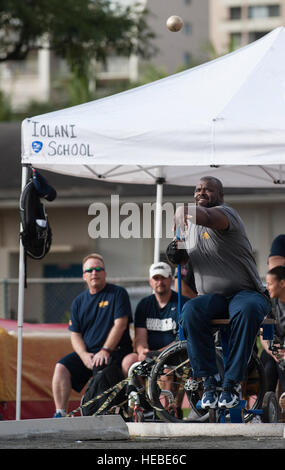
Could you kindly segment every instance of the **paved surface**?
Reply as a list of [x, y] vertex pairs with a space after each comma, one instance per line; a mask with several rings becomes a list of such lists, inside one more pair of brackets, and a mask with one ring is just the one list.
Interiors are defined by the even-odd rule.
[[99, 416], [84, 416], [73, 418], [68, 417], [57, 419], [52, 418], [44, 419], [14, 420], [0, 422], [0, 442], [11, 439], [40, 438], [40, 437], [48, 439], [51, 437], [55, 440], [68, 439], [73, 439], [73, 441], [100, 440], [110, 441], [135, 439], [154, 438], [191, 438], [198, 437], [202, 438], [211, 437], [234, 437], [238, 436], [247, 438], [276, 437], [285, 438], [285, 425], [280, 423], [259, 423], [251, 422], [247, 424], [243, 423], [170, 423], [159, 422], [129, 423], [125, 422], [120, 415], [101, 415]]
[[9, 439], [0, 441], [0, 449], [79, 449], [116, 450], [130, 450], [134, 449], [147, 450], [155, 454], [161, 450], [172, 450], [193, 449], [242, 449], [246, 450], [253, 449], [280, 449], [285, 451], [285, 439], [281, 437], [244, 437], [240, 436], [230, 437], [204, 437], [170, 438], [132, 438], [128, 440], [117, 441], [91, 440], [79, 440], [69, 439], [62, 436], [61, 440], [50, 437], [31, 437], [24, 439]]

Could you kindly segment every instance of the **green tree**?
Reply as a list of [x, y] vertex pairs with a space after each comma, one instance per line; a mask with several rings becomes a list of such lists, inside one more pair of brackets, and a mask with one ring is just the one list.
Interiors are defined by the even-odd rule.
[[134, 52], [144, 58], [149, 58], [154, 54], [155, 50], [152, 45], [154, 34], [146, 24], [147, 11], [142, 9], [141, 5], [137, 4], [131, 7], [123, 7], [118, 3], [107, 0], [0, 0], [0, 61], [25, 59], [29, 51], [48, 46], [59, 56], [67, 60], [72, 70], [81, 76], [86, 70], [86, 64], [94, 58], [98, 61], [105, 61], [109, 53], [123, 54], [127, 55]]

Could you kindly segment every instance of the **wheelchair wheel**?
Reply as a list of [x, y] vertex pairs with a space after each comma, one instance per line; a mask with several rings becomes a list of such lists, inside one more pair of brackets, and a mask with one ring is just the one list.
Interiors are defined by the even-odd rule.
[[[152, 404], [159, 418], [166, 422], [209, 422], [209, 413], [198, 406], [200, 400], [203, 392], [203, 388], [202, 381], [196, 382], [196, 390], [190, 390], [187, 384], [193, 376], [193, 371], [188, 356], [186, 345], [186, 341], [178, 341], [164, 350], [158, 358], [158, 360], [151, 370], [148, 393]], [[254, 352], [248, 366], [246, 379], [242, 385], [242, 398], [247, 401], [246, 409], [260, 409], [262, 404], [265, 391], [266, 378], [263, 366], [257, 355]], [[216, 347], [217, 366], [220, 375], [223, 379], [224, 372], [221, 348]], [[253, 418], [253, 415], [245, 411], [244, 416], [244, 421], [247, 422]], [[164, 381], [168, 378], [168, 382]]]
[[148, 391], [151, 402], [159, 418], [166, 422], [204, 422], [208, 420], [208, 412], [196, 406], [203, 392], [202, 382], [198, 382], [196, 390], [186, 390], [185, 385], [188, 380], [192, 378], [192, 368], [188, 356], [186, 345], [186, 341], [180, 341], [166, 348], [160, 355], [157, 362], [153, 367], [151, 371]]
[[278, 402], [275, 393], [270, 391], [265, 393], [263, 400], [262, 407], [263, 412], [262, 415], [262, 422], [265, 423], [277, 423], [278, 421], [279, 416], [278, 407]]
[[[202, 379], [198, 383], [199, 385], [198, 390], [191, 393], [189, 397], [191, 406], [192, 408], [200, 418], [200, 421], [207, 421], [213, 422], [213, 417], [215, 413], [216, 417], [214, 421], [219, 420], [219, 412], [214, 413], [215, 410], [207, 410], [209, 411], [204, 410], [199, 406], [198, 406], [204, 390], [203, 388]], [[221, 348], [216, 347], [216, 362], [218, 371], [220, 375], [221, 379], [223, 379], [224, 373], [224, 368]], [[186, 343], [185, 346], [186, 348]]]

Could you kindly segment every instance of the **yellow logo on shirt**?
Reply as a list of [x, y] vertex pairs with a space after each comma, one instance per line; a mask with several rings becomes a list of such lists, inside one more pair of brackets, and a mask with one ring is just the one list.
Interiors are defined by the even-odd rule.
[[203, 232], [202, 234], [202, 238], [205, 239], [209, 239], [210, 237], [209, 233], [207, 232]]
[[102, 301], [99, 303], [99, 307], [103, 307], [108, 306], [109, 302], [108, 300], [104, 300], [106, 301]]

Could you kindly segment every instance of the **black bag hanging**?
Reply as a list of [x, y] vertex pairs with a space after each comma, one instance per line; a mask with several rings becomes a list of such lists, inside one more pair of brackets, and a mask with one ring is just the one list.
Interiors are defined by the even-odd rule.
[[49, 200], [53, 200], [56, 196], [55, 190], [48, 185], [51, 191], [47, 191], [45, 186], [45, 195], [39, 192], [40, 185], [43, 181], [47, 185], [46, 181], [44, 179], [36, 170], [32, 170], [34, 175], [29, 179], [22, 192], [20, 200], [20, 213], [22, 228], [20, 235], [24, 249], [25, 257], [25, 288], [26, 286], [26, 257], [27, 255], [33, 259], [38, 260], [42, 259], [49, 251], [52, 243], [52, 233], [48, 218], [46, 213], [44, 204], [41, 201], [41, 196]]

